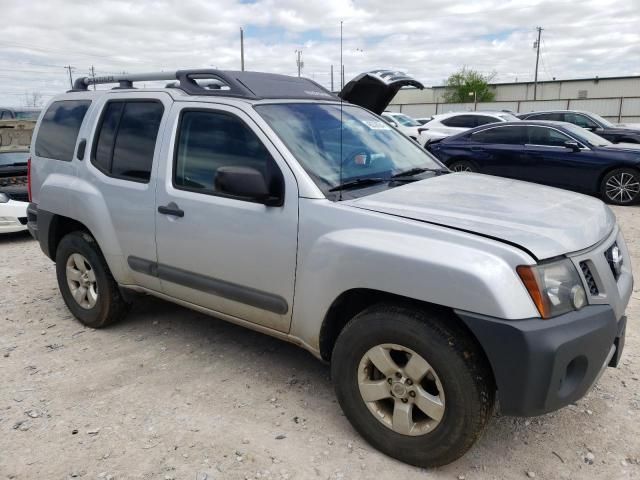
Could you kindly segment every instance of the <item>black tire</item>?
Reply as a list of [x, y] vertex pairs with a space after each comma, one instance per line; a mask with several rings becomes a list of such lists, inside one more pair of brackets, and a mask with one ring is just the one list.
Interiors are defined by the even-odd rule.
[[[407, 463], [422, 467], [434, 467], [447, 464], [461, 457], [480, 437], [493, 412], [496, 388], [488, 362], [476, 342], [445, 313], [427, 312], [408, 307], [391, 305], [380, 305], [365, 310], [350, 321], [338, 337], [331, 359], [331, 372], [338, 400], [347, 417], [358, 432], [373, 446], [387, 455]], [[430, 432], [414, 436], [398, 433], [374, 416], [360, 394], [359, 379], [360, 362], [371, 348], [385, 344], [397, 344], [412, 350], [424, 358], [438, 375], [444, 394], [444, 413], [440, 421]]]
[[[632, 168], [620, 168], [611, 171], [606, 174], [601, 181], [600, 190], [601, 197], [605, 202], [616, 205], [631, 205], [640, 202], [640, 172]], [[624, 190], [615, 187], [621, 183], [629, 188]]]
[[[112, 276], [101, 252], [94, 238], [86, 232], [75, 231], [63, 237], [56, 250], [56, 272], [60, 291], [67, 306], [74, 316], [83, 324], [93, 328], [102, 328], [119, 320], [125, 316], [129, 309], [129, 305], [122, 296], [117, 284]], [[95, 282], [97, 297], [93, 306], [84, 308], [73, 296], [67, 277], [67, 263], [73, 254], [80, 254], [88, 263], [88, 270], [92, 271], [95, 276]]]
[[451, 171], [458, 172], [477, 172], [478, 170], [476, 166], [471, 162], [467, 160], [455, 160], [450, 163], [448, 167]]

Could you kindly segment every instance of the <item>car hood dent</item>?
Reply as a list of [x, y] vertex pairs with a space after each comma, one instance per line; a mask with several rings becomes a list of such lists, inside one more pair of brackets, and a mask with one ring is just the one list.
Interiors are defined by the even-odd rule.
[[509, 179], [473, 173], [458, 173], [444, 175], [398, 187], [347, 202], [355, 207], [449, 227], [474, 233], [519, 246], [540, 260], [578, 251], [596, 244], [608, 235], [615, 226], [615, 217], [611, 209], [598, 199], [567, 191]]

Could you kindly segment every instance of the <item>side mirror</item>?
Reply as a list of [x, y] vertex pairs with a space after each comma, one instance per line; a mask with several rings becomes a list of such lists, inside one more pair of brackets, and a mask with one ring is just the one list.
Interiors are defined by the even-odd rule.
[[215, 180], [215, 186], [220, 192], [239, 197], [269, 206], [281, 206], [283, 203], [283, 182], [280, 180], [276, 189], [270, 189], [265, 177], [259, 170], [249, 167], [231, 166], [217, 168]]
[[572, 151], [577, 152], [581, 150], [580, 147], [580, 146], [577, 142], [573, 141], [566, 141], [564, 144], [565, 147], [572, 150]]

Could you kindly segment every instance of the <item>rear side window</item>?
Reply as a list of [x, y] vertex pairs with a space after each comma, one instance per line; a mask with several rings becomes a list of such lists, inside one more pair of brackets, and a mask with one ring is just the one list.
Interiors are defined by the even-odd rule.
[[238, 117], [224, 112], [204, 111], [184, 111], [181, 117], [176, 148], [173, 181], [176, 188], [209, 194], [229, 196], [217, 190], [216, 177], [218, 168], [228, 166], [251, 167], [263, 173], [269, 185], [281, 177], [280, 171], [269, 152], [253, 131]]
[[456, 116], [450, 117], [441, 121], [445, 126], [463, 128], [472, 128], [476, 126], [476, 120], [474, 115], [458, 115]]
[[525, 128], [520, 126], [507, 126], [503, 127], [492, 128], [475, 133], [471, 135], [471, 140], [480, 143], [505, 144], [519, 145], [527, 143], [527, 132]]
[[561, 121], [565, 121], [562, 113], [540, 113], [536, 114], [532, 114], [527, 116], [526, 119], [535, 120]]
[[156, 101], [110, 101], [105, 107], [98, 131], [92, 155], [92, 163], [107, 175], [118, 178], [147, 183], [150, 177], [157, 135], [164, 110], [163, 104]]
[[35, 146], [35, 152], [37, 156], [58, 160], [71, 161], [73, 156], [78, 134], [83, 120], [91, 102], [87, 100], [66, 100], [53, 103], [46, 112], [41, 121]]

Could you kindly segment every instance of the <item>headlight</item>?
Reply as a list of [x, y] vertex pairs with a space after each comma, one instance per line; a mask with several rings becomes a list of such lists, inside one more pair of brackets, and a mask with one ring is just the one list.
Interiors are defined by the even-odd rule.
[[7, 203], [9, 200], [9, 198], [7, 194], [0, 192], [0, 203]]
[[580, 278], [572, 262], [568, 259], [532, 266], [517, 266], [517, 271], [535, 304], [542, 318], [546, 319], [581, 308], [587, 304], [587, 297]]

